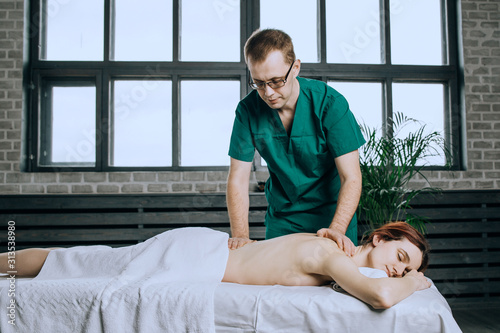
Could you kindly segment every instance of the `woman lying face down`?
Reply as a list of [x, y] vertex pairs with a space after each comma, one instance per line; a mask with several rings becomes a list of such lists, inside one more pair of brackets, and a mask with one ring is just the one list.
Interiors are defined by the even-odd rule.
[[[229, 251], [226, 267], [222, 281], [235, 283], [260, 285], [315, 286], [323, 285], [334, 281], [347, 292], [376, 308], [388, 308], [417, 291], [430, 287], [430, 282], [421, 274], [427, 266], [428, 244], [421, 234], [404, 222], [386, 224], [371, 234], [364, 245], [357, 247], [354, 255], [350, 258], [339, 248], [335, 242], [327, 238], [318, 237], [314, 234], [293, 234], [259, 242], [250, 243], [238, 249]], [[18, 276], [36, 276], [40, 271], [51, 249], [27, 249], [16, 252], [16, 267]], [[387, 278], [370, 278], [360, 273], [359, 267], [369, 267], [382, 270], [387, 274]], [[7, 273], [8, 269], [8, 255], [0, 253], [0, 273]]]
[[[417, 291], [430, 287], [430, 283], [422, 273], [427, 268], [429, 247], [427, 242], [421, 234], [405, 222], [393, 222], [385, 225], [373, 232], [362, 246], [358, 246], [353, 256], [349, 257], [330, 239], [318, 237], [314, 234], [292, 234], [260, 242], [250, 243], [241, 248], [230, 251], [227, 265], [223, 281], [245, 284], [304, 286], [323, 285], [334, 281], [346, 291], [376, 308], [388, 308]], [[359, 272], [359, 267], [368, 267], [382, 270], [387, 274], [387, 278], [378, 279], [368, 278]]]

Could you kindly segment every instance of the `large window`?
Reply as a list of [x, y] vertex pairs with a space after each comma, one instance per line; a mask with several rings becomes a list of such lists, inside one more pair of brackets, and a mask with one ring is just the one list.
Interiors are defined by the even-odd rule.
[[[323, 80], [346, 96], [358, 121], [382, 128], [397, 110], [428, 124], [435, 130], [441, 131], [453, 155], [455, 167], [460, 167], [461, 154], [460, 78], [458, 49], [456, 1], [422, 0], [364, 0], [354, 1], [332, 0], [273, 0], [249, 1], [227, 0], [205, 1], [183, 0], [34, 0], [30, 2], [31, 11], [29, 79], [29, 112], [28, 127], [29, 157], [28, 170], [36, 171], [207, 170], [228, 169], [228, 147], [236, 105], [248, 92], [248, 73], [243, 58], [243, 46], [246, 39], [256, 28], [281, 28], [292, 36], [297, 56], [302, 62], [301, 76]], [[255, 168], [265, 167], [265, 163], [256, 155]]]

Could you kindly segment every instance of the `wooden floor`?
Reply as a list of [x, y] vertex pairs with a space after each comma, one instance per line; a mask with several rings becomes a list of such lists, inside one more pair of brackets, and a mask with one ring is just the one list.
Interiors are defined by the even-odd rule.
[[453, 315], [456, 321], [464, 333], [500, 333], [500, 306], [488, 307], [484, 307], [475, 305], [470, 308], [459, 307], [461, 308], [453, 308]]

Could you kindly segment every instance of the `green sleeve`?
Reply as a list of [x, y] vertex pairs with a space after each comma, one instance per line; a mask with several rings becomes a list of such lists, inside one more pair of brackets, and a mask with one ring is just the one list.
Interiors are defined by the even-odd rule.
[[323, 129], [326, 135], [327, 143], [329, 148], [335, 157], [341, 156], [358, 149], [366, 142], [363, 136], [359, 125], [350, 109], [347, 100], [341, 95], [339, 94], [333, 97], [323, 115]]
[[233, 158], [241, 161], [250, 162], [252, 161], [255, 153], [255, 146], [252, 138], [252, 134], [249, 128], [250, 126], [249, 117], [244, 107], [242, 107], [242, 103], [240, 103], [237, 108], [230, 141], [229, 156]]

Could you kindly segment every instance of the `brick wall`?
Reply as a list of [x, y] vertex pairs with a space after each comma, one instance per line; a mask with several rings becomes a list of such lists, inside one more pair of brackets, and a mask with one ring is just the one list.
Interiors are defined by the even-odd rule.
[[22, 66], [23, 36], [23, 1], [0, 1], [0, 185], [0, 193], [19, 193], [19, 187], [11, 183], [12, 178], [23, 178], [19, 173], [19, 163], [21, 155], [21, 141], [22, 135], [21, 131], [22, 117]]
[[[107, 173], [28, 173], [20, 172], [23, 132], [22, 69], [24, 0], [0, 0], [0, 194], [85, 193], [150, 193], [173, 192], [225, 192], [227, 172], [129, 172]], [[434, 185], [447, 189], [500, 189], [500, 0], [462, 0], [462, 19], [464, 55], [467, 150], [467, 171], [458, 171], [450, 172], [440, 171], [428, 172], [427, 177]], [[266, 180], [267, 172], [254, 172], [251, 177], [252, 189], [258, 180]], [[422, 178], [414, 180], [415, 186], [423, 182]]]
[[500, 188], [500, 182], [500, 0], [480, 1], [462, 0], [462, 19], [465, 73], [465, 93], [467, 144], [467, 166], [469, 171], [457, 174], [458, 178], [451, 184], [451, 188]]

